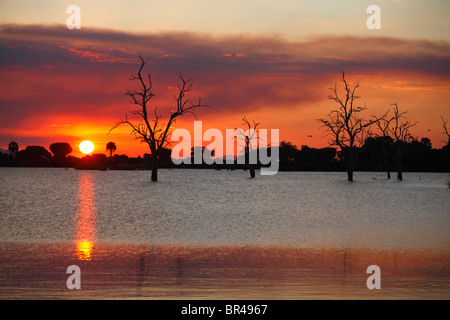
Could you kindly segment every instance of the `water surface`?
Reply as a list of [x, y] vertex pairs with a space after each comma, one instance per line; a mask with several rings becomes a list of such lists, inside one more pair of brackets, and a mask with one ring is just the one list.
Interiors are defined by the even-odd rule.
[[[0, 265], [1, 269], [0, 284], [0, 298], [122, 298], [187, 299], [230, 298], [234, 299], [383, 298], [449, 298], [450, 209], [448, 181], [449, 173], [405, 173], [405, 181], [387, 180], [382, 173], [355, 173], [355, 183], [346, 182], [344, 173], [306, 172], [280, 172], [274, 176], [259, 176], [255, 179], [248, 179], [249, 173], [239, 170], [160, 170], [158, 183], [151, 183], [149, 171], [84, 171], [50, 168], [0, 168]], [[78, 264], [83, 271], [82, 290], [67, 290], [65, 269], [72, 264]], [[382, 271], [382, 290], [368, 290], [366, 286], [366, 267], [372, 264], [379, 265]]]

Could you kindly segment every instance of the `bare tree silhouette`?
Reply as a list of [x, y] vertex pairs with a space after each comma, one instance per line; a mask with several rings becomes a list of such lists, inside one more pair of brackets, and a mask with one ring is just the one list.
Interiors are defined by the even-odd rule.
[[[403, 180], [402, 167], [402, 160], [404, 151], [410, 142], [414, 140], [410, 132], [410, 128], [416, 125], [418, 122], [412, 123], [409, 121], [404, 121], [406, 112], [408, 111], [400, 112], [397, 104], [395, 102], [392, 106], [393, 115], [389, 117], [388, 114], [390, 113], [391, 109], [386, 113], [385, 117], [376, 120], [376, 124], [379, 130], [380, 131], [376, 134], [383, 139], [382, 145], [385, 164], [387, 167], [387, 155], [392, 152], [392, 157], [394, 160], [397, 171], [397, 177], [399, 180]], [[393, 147], [391, 151], [388, 146], [388, 142], [391, 142]], [[390, 178], [390, 174], [388, 171], [388, 179]]]
[[114, 142], [108, 142], [106, 146], [106, 150], [110, 152], [110, 157], [112, 157], [112, 153], [116, 151], [117, 149], [117, 148]]
[[444, 130], [443, 133], [447, 136], [448, 140], [447, 146], [448, 145], [450, 145], [450, 134], [447, 127], [448, 120], [444, 120], [444, 119], [441, 115], [442, 126]]
[[333, 93], [327, 97], [338, 104], [338, 108], [331, 111], [326, 119], [318, 119], [327, 134], [331, 136], [330, 145], [338, 146], [341, 150], [346, 166], [348, 181], [353, 181], [353, 173], [357, 161], [358, 153], [363, 145], [370, 126], [375, 123], [378, 118], [371, 120], [365, 120], [360, 116], [360, 112], [366, 110], [367, 106], [356, 106], [356, 99], [361, 98], [355, 94], [359, 84], [352, 86], [346, 81], [344, 72], [342, 70], [342, 81], [344, 84], [344, 93], [341, 98], [337, 91], [337, 85], [330, 89]]
[[176, 101], [176, 105], [175, 110], [171, 110], [169, 118], [166, 123], [161, 123], [162, 117], [157, 111], [157, 106], [155, 106], [149, 111], [149, 101], [155, 96], [152, 91], [152, 83], [150, 73], [145, 80], [142, 71], [146, 63], [140, 54], [140, 66], [137, 75], [132, 75], [130, 80], [139, 82], [139, 90], [127, 90], [126, 95], [130, 97], [130, 103], [138, 106], [138, 109], [130, 112], [133, 116], [139, 117], [139, 123], [129, 121], [126, 114], [124, 120], [118, 121], [110, 130], [110, 132], [122, 124], [128, 124], [132, 129], [132, 134], [142, 142], [147, 143], [151, 152], [152, 170], [151, 181], [157, 181], [158, 158], [168, 143], [167, 139], [171, 132], [171, 126], [175, 123], [177, 118], [189, 113], [195, 116], [194, 109], [201, 107], [207, 107], [208, 105], [202, 103], [201, 99], [195, 104], [185, 96], [192, 91], [193, 82], [192, 78], [186, 79], [180, 74], [181, 81], [178, 85], [178, 95], [174, 97]]
[[[236, 129], [236, 137], [244, 143], [245, 151], [246, 162], [250, 170], [250, 177], [255, 178], [255, 163], [251, 163], [252, 155], [256, 152], [256, 157], [252, 157], [257, 159], [258, 143], [257, 127], [261, 124], [257, 123], [253, 120], [253, 124], [251, 124], [249, 120], [244, 116], [242, 125], [246, 127], [245, 133], [242, 129]], [[254, 140], [256, 143], [253, 143]]]
[[405, 115], [408, 111], [400, 112], [398, 106], [395, 102], [393, 105], [393, 116], [387, 120], [388, 128], [389, 135], [392, 137], [394, 145], [394, 158], [397, 170], [397, 177], [399, 180], [403, 180], [402, 160], [404, 151], [408, 145], [412, 141], [416, 139], [411, 135], [410, 128], [414, 127], [418, 123], [416, 122], [412, 123], [406, 119]]
[[[450, 134], [447, 127], [448, 120], [444, 120], [443, 116], [441, 116], [442, 126], [444, 130], [443, 133], [447, 136], [448, 140], [447, 141], [447, 145], [442, 148], [444, 155], [448, 157], [450, 153]], [[450, 179], [447, 184], [449, 184], [448, 185], [450, 189]]]
[[375, 124], [378, 128], [379, 132], [375, 132], [375, 136], [379, 137], [381, 141], [380, 142], [381, 153], [383, 157], [383, 162], [384, 168], [387, 174], [387, 178], [391, 180], [391, 176], [389, 168], [388, 159], [390, 157], [393, 141], [389, 134], [389, 127], [390, 121], [384, 117], [376, 120]]

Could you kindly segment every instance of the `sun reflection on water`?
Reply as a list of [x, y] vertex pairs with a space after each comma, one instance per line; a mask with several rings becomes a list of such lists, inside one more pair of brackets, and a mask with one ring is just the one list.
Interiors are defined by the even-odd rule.
[[80, 260], [90, 261], [94, 244], [94, 242], [92, 241], [79, 241], [77, 242], [76, 243], [76, 250], [79, 261]]
[[78, 209], [76, 219], [75, 235], [76, 253], [79, 260], [89, 261], [92, 259], [92, 255], [96, 238], [95, 207], [95, 198], [93, 178], [93, 174], [90, 172], [80, 172], [79, 188], [78, 195]]

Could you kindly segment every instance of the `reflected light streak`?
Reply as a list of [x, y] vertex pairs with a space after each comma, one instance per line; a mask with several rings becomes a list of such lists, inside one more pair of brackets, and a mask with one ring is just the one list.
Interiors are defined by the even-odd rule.
[[94, 199], [95, 195], [94, 191], [93, 174], [90, 172], [80, 172], [79, 188], [78, 195], [78, 213], [76, 219], [75, 239], [76, 247], [76, 253], [79, 260], [91, 261], [96, 236], [95, 211]]

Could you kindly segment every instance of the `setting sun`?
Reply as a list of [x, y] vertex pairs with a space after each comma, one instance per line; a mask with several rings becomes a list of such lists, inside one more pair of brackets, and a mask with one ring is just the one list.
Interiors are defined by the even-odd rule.
[[86, 154], [90, 154], [94, 149], [94, 144], [90, 141], [84, 141], [80, 143], [79, 148], [82, 153]]

